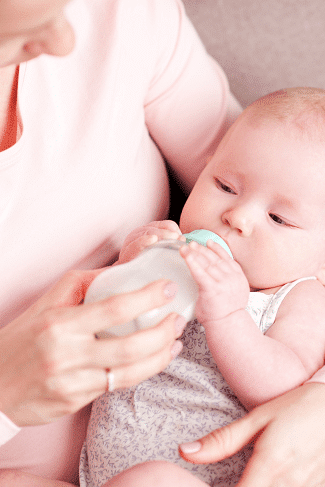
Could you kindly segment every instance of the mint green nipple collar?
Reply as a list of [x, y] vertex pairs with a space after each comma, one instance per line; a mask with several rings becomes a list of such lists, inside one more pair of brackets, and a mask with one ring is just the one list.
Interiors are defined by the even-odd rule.
[[200, 244], [206, 246], [207, 240], [211, 240], [217, 243], [223, 247], [233, 259], [233, 256], [228, 246], [224, 240], [221, 237], [214, 233], [210, 231], [202, 229], [198, 229], [200, 230], [195, 230], [190, 233], [184, 235], [186, 238], [186, 243], [190, 243], [191, 241], [195, 241]]

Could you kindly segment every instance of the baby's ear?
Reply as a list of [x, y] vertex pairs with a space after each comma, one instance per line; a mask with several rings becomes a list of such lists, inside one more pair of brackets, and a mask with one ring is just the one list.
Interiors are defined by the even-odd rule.
[[325, 286], [325, 262], [323, 265], [316, 275], [317, 279]]

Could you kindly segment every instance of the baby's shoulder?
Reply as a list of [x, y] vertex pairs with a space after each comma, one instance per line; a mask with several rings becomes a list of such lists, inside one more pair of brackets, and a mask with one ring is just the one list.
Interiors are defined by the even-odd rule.
[[317, 314], [324, 321], [325, 305], [325, 288], [321, 282], [317, 279], [304, 279], [306, 280], [297, 281], [294, 286], [291, 286], [290, 291], [285, 296], [280, 306], [278, 313], [278, 318], [288, 313], [302, 316], [308, 313], [309, 317], [312, 313], [315, 319]]

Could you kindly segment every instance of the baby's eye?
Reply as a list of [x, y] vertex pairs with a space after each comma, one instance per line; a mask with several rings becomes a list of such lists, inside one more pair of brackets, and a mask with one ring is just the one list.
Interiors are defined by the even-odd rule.
[[236, 194], [234, 190], [219, 180], [220, 179], [215, 178], [216, 185], [223, 191], [232, 194]]
[[288, 225], [287, 222], [282, 219], [278, 216], [274, 214], [269, 214], [270, 218], [275, 222], [280, 225], [286, 225], [286, 226]]

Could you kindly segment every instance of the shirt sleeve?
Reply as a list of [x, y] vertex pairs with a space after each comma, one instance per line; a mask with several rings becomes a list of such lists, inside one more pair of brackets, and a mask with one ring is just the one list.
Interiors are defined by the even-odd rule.
[[145, 117], [150, 134], [173, 169], [184, 184], [186, 189], [191, 189], [206, 161], [214, 152], [225, 129], [227, 114], [234, 118], [240, 113], [241, 109], [229, 92], [227, 79], [222, 69], [214, 59], [208, 55], [202, 43], [187, 16], [181, 2], [177, 0], [164, 0], [164, 2], [154, 2], [155, 8], [151, 10], [153, 18], [151, 24], [157, 26], [151, 36], [155, 40], [156, 60], [155, 71], [145, 101]]
[[4, 445], [6, 443], [14, 437], [21, 429], [20, 427], [19, 427], [10, 420], [6, 415], [1, 412], [0, 413], [0, 446]]

